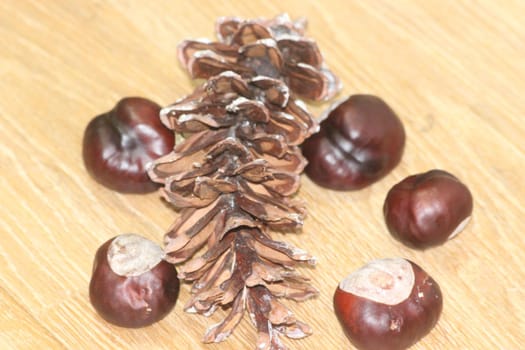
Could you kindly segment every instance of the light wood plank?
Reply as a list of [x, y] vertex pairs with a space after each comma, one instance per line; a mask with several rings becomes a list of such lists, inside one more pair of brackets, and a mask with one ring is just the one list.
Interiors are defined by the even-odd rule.
[[[225, 15], [236, 15], [248, 18], [288, 12], [292, 17], [305, 16], [310, 20], [308, 34], [316, 39], [330, 67], [340, 76], [345, 86], [340, 97], [355, 93], [372, 93], [381, 96], [396, 110], [405, 125], [408, 137], [402, 164], [381, 181], [359, 192], [341, 193], [320, 189], [304, 176], [300, 195], [310, 211], [302, 233], [275, 236], [314, 253], [320, 261], [315, 269], [301, 269], [322, 292], [318, 299], [298, 304], [288, 303], [299, 318], [314, 326], [315, 334], [301, 341], [284, 340], [293, 349], [349, 349], [349, 345], [333, 314], [332, 295], [339, 280], [370, 259], [400, 255], [419, 263], [439, 282], [445, 296], [445, 309], [437, 328], [413, 349], [518, 349], [525, 341], [524, 246], [525, 187], [522, 178], [525, 161], [525, 126], [523, 120], [525, 81], [525, 3], [521, 1], [345, 1], [272, 1], [258, 2], [194, 1], [0, 1], [0, 172], [0, 231], [2, 235], [0, 250], [0, 348], [30, 348], [251, 349], [256, 334], [246, 318], [226, 344], [203, 345], [200, 340], [206, 328], [222, 319], [222, 311], [208, 318], [185, 314], [181, 309], [189, 297], [189, 285], [184, 285], [176, 309], [163, 322], [137, 331], [110, 326], [96, 315], [89, 303], [87, 290], [94, 252], [106, 239], [123, 232], [138, 232], [158, 241], [177, 215], [155, 195], [137, 196], [116, 194], [95, 184], [84, 171], [81, 156], [81, 138], [85, 126], [92, 117], [111, 108], [120, 97], [138, 95], [166, 104], [190, 92], [195, 85], [176, 62], [176, 44], [186, 38], [212, 37], [215, 18]], [[471, 187], [475, 200], [474, 219], [464, 233], [442, 247], [421, 252], [403, 247], [388, 235], [380, 210], [388, 188], [406, 176], [432, 168], [442, 168], [453, 172]], [[318, 114], [326, 105], [310, 108]]]

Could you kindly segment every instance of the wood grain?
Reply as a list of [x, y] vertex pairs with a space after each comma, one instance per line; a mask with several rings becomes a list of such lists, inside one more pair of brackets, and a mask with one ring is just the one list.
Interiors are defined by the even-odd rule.
[[[322, 292], [319, 298], [290, 307], [315, 328], [315, 334], [301, 341], [285, 340], [292, 349], [346, 349], [350, 347], [333, 314], [332, 296], [339, 279], [373, 258], [403, 256], [417, 262], [440, 283], [446, 301], [439, 325], [413, 349], [519, 349], [525, 341], [525, 241], [524, 206], [525, 126], [523, 122], [525, 81], [525, 1], [374, 1], [236, 1], [28, 1], [6, 0], [0, 2], [0, 184], [0, 310], [0, 348], [5, 349], [118, 348], [143, 349], [251, 349], [256, 336], [247, 318], [226, 343], [206, 345], [199, 342], [205, 329], [221, 319], [221, 310], [209, 318], [185, 314], [181, 308], [189, 296], [189, 285], [184, 285], [175, 311], [159, 324], [140, 330], [119, 329], [101, 321], [88, 302], [87, 289], [94, 252], [101, 243], [120, 232], [137, 232], [159, 241], [176, 215], [156, 194], [141, 196], [115, 194], [91, 181], [83, 168], [80, 149], [83, 129], [92, 117], [108, 109], [121, 97], [139, 95], [167, 104], [192, 91], [194, 84], [176, 62], [176, 44], [185, 38], [212, 37], [215, 17], [232, 14], [248, 18], [288, 12], [292, 17], [305, 16], [309, 21], [309, 35], [316, 39], [332, 70], [340, 76], [345, 86], [340, 98], [353, 93], [371, 93], [381, 96], [397, 111], [406, 128], [408, 139], [402, 164], [381, 181], [359, 192], [339, 193], [321, 189], [304, 177], [299, 197], [306, 202], [310, 212], [302, 233], [276, 236], [314, 253], [320, 259], [317, 268], [302, 270]], [[444, 246], [422, 252], [403, 247], [388, 235], [380, 211], [388, 188], [406, 176], [432, 168], [443, 168], [457, 175], [470, 187], [475, 198], [474, 220], [462, 234]], [[326, 106], [312, 106], [317, 114]]]

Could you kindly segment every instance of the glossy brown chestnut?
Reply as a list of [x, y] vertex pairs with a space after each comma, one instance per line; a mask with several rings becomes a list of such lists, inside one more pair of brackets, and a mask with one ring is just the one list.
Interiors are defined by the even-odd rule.
[[443, 301], [441, 291], [437, 283], [424, 271], [417, 264], [401, 258], [375, 260], [351, 274], [340, 283], [334, 295], [334, 306], [335, 312], [349, 340], [360, 350], [399, 350], [408, 348], [427, 335], [436, 324], [441, 313]]
[[106, 321], [122, 327], [135, 328], [147, 326], [164, 318], [173, 308], [178, 297], [179, 289], [179, 282], [175, 267], [163, 260], [164, 254], [162, 248], [153, 242], [136, 234], [123, 234], [109, 240], [98, 249], [94, 262], [92, 276], [89, 288], [90, 300], [95, 309]]
[[455, 236], [464, 229], [470, 220], [473, 208], [473, 198], [468, 188], [453, 175], [441, 170], [432, 170], [425, 173], [409, 176], [391, 188], [386, 197], [383, 208], [384, 217], [388, 228], [392, 235], [401, 242], [412, 247], [422, 249], [442, 244]]
[[380, 179], [393, 169], [399, 162], [403, 152], [405, 141], [405, 133], [404, 128], [400, 120], [391, 108], [380, 98], [370, 95], [353, 95], [335, 107], [320, 125], [320, 131], [305, 141], [302, 147], [303, 153], [308, 162], [305, 172], [317, 185], [336, 190], [356, 190], [367, 186]]
[[111, 111], [95, 117], [88, 125], [83, 136], [83, 158], [85, 166], [89, 173], [96, 181], [109, 188], [123, 193], [145, 193], [153, 191], [158, 187], [147, 175], [146, 170], [148, 163], [171, 151], [174, 145], [174, 134], [161, 123], [159, 116], [160, 106], [149, 100], [137, 97], [123, 98]]

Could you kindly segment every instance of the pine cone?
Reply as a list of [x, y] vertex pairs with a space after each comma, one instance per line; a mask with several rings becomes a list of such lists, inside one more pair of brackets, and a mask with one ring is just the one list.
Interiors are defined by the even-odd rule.
[[206, 79], [226, 71], [233, 71], [246, 78], [257, 76], [264, 76], [282, 80], [290, 87], [291, 91], [301, 97], [313, 100], [326, 100], [332, 98], [340, 89], [340, 84], [337, 78], [324, 66], [323, 58], [314, 40], [303, 37], [307, 22], [303, 19], [292, 22], [288, 16], [284, 14], [270, 20], [263, 19], [247, 20], [229, 17], [219, 18], [215, 26], [219, 42], [211, 42], [207, 40], [189, 40], [182, 42], [179, 46], [179, 59], [193, 78], [202, 78]]
[[[246, 59], [247, 48], [265, 41], [268, 33], [282, 41], [286, 36], [303, 34], [304, 25], [288, 22], [279, 17], [273, 20], [242, 21], [235, 19], [219, 20], [219, 36], [224, 43], [213, 43], [205, 48], [198, 42], [185, 42], [181, 47], [183, 63], [189, 63], [190, 71], [208, 79], [191, 94], [161, 111], [161, 121], [176, 133], [187, 135], [185, 140], [177, 144], [171, 153], [155, 161], [149, 169], [149, 175], [155, 181], [164, 184], [160, 194], [180, 211], [180, 215], [165, 236], [165, 249], [168, 262], [185, 264], [179, 268], [179, 277], [192, 282], [192, 297], [185, 306], [186, 311], [210, 316], [219, 306], [231, 307], [231, 312], [222, 322], [207, 330], [203, 342], [218, 342], [228, 337], [247, 311], [258, 332], [257, 349], [286, 349], [279, 339], [280, 334], [299, 339], [312, 333], [310, 327], [296, 319], [291, 311], [279, 302], [278, 297], [301, 301], [319, 294], [294, 268], [299, 264], [315, 264], [315, 259], [303, 250], [271, 239], [269, 230], [291, 231], [301, 229], [306, 212], [301, 202], [291, 199], [300, 186], [300, 175], [306, 164], [298, 146], [319, 127], [301, 101], [294, 96], [303, 92], [286, 85], [292, 80], [290, 72], [304, 60], [315, 64], [310, 67], [323, 67], [320, 56], [316, 50], [316, 61], [309, 57], [316, 46], [312, 44], [302, 51], [284, 50], [286, 61], [281, 71], [260, 71], [262, 62], [271, 62], [276, 53], [268, 49], [254, 60]], [[316, 71], [320, 79], [309, 81], [312, 90], [311, 97], [325, 98], [330, 89], [325, 69]], [[215, 56], [207, 52], [210, 47], [231, 60], [227, 65], [218, 65]], [[247, 43], [252, 36], [251, 45], [238, 45], [237, 42]], [[194, 255], [206, 245], [203, 255]], [[198, 45], [202, 50], [192, 50]], [[203, 57], [214, 59], [199, 60]]]

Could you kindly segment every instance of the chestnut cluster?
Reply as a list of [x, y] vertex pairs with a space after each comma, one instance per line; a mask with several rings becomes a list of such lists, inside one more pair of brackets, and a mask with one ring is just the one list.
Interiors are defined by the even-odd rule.
[[[418, 265], [404, 258], [374, 260], [348, 276], [339, 284], [334, 296], [334, 310], [348, 338], [360, 350], [400, 350], [408, 348], [430, 332], [439, 319], [443, 304], [441, 291], [437, 283]], [[302, 150], [309, 163], [304, 172], [318, 185], [334, 190], [357, 190], [370, 185], [388, 174], [401, 160], [405, 142], [405, 133], [403, 125], [393, 110], [379, 97], [368, 95], [354, 95], [333, 106], [320, 126], [320, 131], [305, 141]], [[473, 205], [472, 197], [467, 187], [451, 174], [442, 170], [432, 170], [424, 173], [410, 176], [398, 183], [389, 191], [384, 203], [383, 212], [388, 229], [395, 238], [408, 246], [423, 249], [441, 244], [457, 235], [469, 221]]]
[[[311, 136], [303, 143], [302, 151], [308, 162], [305, 172], [315, 184], [334, 190], [358, 190], [370, 185], [388, 174], [401, 160], [405, 143], [405, 132], [401, 121], [392, 109], [381, 98], [371, 95], [353, 95], [343, 101], [336, 104], [330, 109], [325, 120], [321, 123], [319, 132]], [[394, 186], [388, 193], [383, 208], [384, 216], [388, 229], [395, 238], [409, 246], [422, 249], [438, 245], [454, 237], [465, 228], [471, 216], [473, 205], [472, 196], [468, 188], [453, 175], [443, 170], [434, 169], [423, 173], [410, 176]]]
[[[410, 347], [431, 331], [437, 322], [441, 313], [443, 301], [439, 286], [421, 267], [408, 260], [398, 258], [375, 260], [345, 278], [336, 290], [334, 297], [334, 310], [348, 338], [360, 350], [401, 350]], [[405, 143], [404, 127], [395, 112], [380, 98], [372, 95], [353, 95], [330, 108], [318, 132], [303, 142], [302, 151], [308, 162], [305, 172], [313, 182], [328, 189], [345, 191], [361, 189], [379, 180], [391, 171], [401, 160]], [[426, 172], [409, 176], [391, 188], [384, 201], [383, 213], [387, 228], [393, 237], [407, 246], [418, 249], [424, 249], [437, 246], [453, 238], [466, 227], [472, 214], [473, 199], [468, 187], [453, 175], [443, 170], [434, 169]]]

